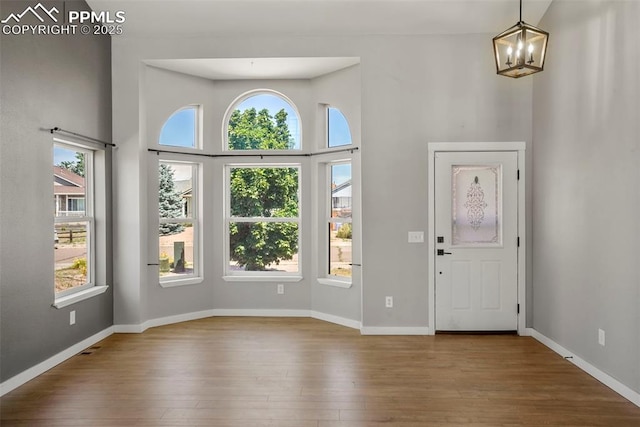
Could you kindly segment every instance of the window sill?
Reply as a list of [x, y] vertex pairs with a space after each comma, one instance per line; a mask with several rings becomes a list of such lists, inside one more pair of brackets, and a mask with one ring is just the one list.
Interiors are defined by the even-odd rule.
[[51, 305], [57, 309], [60, 309], [79, 302], [104, 293], [108, 288], [108, 286], [94, 286], [88, 289], [71, 294], [60, 297], [55, 299], [55, 302]]
[[201, 277], [189, 277], [191, 278], [178, 279], [167, 281], [160, 281], [159, 284], [162, 288], [169, 288], [173, 287], [184, 286], [202, 283], [204, 279]]
[[317, 279], [319, 284], [324, 285], [342, 288], [347, 289], [352, 287], [352, 281], [344, 281], [335, 279], [325, 278], [319, 278]]
[[299, 282], [304, 278], [301, 276], [245, 276], [235, 275], [233, 276], [222, 276], [223, 280], [229, 282]]

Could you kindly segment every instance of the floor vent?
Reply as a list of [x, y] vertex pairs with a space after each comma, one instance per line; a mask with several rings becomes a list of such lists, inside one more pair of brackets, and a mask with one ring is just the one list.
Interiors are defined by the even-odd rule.
[[93, 352], [101, 348], [101, 346], [92, 346], [85, 350], [80, 353], [82, 355], [89, 355], [93, 354]]

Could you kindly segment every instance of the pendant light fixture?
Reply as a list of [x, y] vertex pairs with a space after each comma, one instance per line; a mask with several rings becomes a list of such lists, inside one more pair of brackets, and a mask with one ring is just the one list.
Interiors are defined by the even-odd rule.
[[543, 71], [549, 33], [526, 23], [522, 19], [522, 0], [520, 0], [520, 20], [512, 27], [506, 30], [493, 38], [493, 43], [497, 72], [498, 74], [510, 77], [517, 78]]

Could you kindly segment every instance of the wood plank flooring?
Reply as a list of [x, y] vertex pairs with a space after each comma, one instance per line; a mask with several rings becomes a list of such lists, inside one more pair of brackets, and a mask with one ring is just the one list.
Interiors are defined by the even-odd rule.
[[264, 426], [274, 427], [421, 426], [640, 426], [640, 409], [531, 338], [512, 336], [361, 336], [358, 331], [313, 319], [297, 318], [210, 318], [150, 329], [142, 334], [116, 334], [8, 394], [0, 399], [1, 426], [200, 426], [233, 427]]

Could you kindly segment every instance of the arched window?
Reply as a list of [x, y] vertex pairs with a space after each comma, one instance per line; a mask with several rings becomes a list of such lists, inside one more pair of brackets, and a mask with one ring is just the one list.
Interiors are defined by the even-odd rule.
[[193, 148], [199, 148], [198, 127], [199, 106], [192, 105], [180, 109], [173, 113], [165, 122], [161, 130], [159, 140], [159, 145]]
[[352, 144], [351, 132], [347, 121], [344, 115], [339, 109], [332, 107], [327, 107], [327, 147], [331, 148], [341, 146]]
[[227, 112], [226, 145], [226, 150], [299, 150], [301, 146], [301, 129], [299, 115], [294, 105], [283, 95], [273, 92], [261, 91], [240, 97]]

